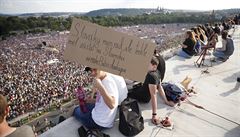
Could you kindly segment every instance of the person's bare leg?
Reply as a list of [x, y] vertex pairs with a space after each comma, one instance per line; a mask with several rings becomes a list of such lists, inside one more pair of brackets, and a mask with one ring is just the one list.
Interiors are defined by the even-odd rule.
[[186, 90], [188, 90], [188, 86], [192, 80], [192, 78], [191, 78], [187, 76], [186, 76], [184, 80], [181, 82], [180, 82]]

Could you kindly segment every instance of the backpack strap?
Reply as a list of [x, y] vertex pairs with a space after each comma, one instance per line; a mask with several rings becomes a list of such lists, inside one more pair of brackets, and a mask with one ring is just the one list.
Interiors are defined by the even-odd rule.
[[102, 132], [98, 129], [89, 129], [87, 132], [86, 137], [111, 137], [109, 135]]
[[87, 136], [87, 132], [83, 125], [82, 126], [78, 128], [78, 133], [80, 137], [86, 137]]

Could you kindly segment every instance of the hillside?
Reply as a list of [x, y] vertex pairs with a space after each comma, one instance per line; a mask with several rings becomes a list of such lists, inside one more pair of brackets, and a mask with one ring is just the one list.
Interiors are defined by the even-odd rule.
[[[213, 10], [207, 11], [189, 10], [182, 10], [164, 9], [143, 9], [125, 8], [122, 8], [118, 9], [106, 9], [94, 10], [87, 13], [83, 15], [88, 16], [94, 17], [99, 16], [133, 16], [145, 14], [154, 13], [164, 13], [168, 12], [185, 13], [211, 13], [212, 11]], [[240, 13], [240, 8], [236, 9], [230, 9], [214, 10], [215, 14], [224, 15], [222, 16], [227, 16], [232, 14], [236, 14]]]
[[122, 8], [118, 9], [103, 9], [91, 11], [85, 14], [85, 16], [123, 16], [121, 15], [128, 16], [132, 16], [141, 15], [145, 13], [148, 13], [156, 11], [156, 9], [142, 9], [126, 8]]

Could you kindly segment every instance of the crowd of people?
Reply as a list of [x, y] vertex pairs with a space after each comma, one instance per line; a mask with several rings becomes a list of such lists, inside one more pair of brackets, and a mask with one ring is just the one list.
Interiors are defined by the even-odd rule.
[[[90, 78], [86, 77], [82, 70], [83, 66], [74, 64], [69, 62], [63, 61], [62, 57], [63, 49], [65, 45], [67, 37], [64, 35], [52, 34], [48, 34], [46, 38], [43, 34], [43, 36], [26, 36], [28, 35], [12, 37], [7, 40], [1, 41], [0, 57], [0, 69], [1, 73], [0, 82], [0, 90], [2, 95], [6, 96], [10, 106], [10, 114], [8, 119], [10, 120], [28, 112], [35, 111], [42, 107], [46, 108], [52, 104], [56, 100], [72, 98], [74, 97], [72, 92], [80, 83], [85, 84], [90, 83]], [[39, 48], [39, 43], [43, 45], [42, 41], [46, 42], [48, 47], [50, 44], [52, 48]], [[50, 61], [56, 59], [60, 60], [57, 62], [47, 63]], [[55, 48], [60, 51], [52, 50]]]
[[194, 26], [196, 24], [169, 24], [155, 25], [151, 24], [153, 25], [139, 25], [135, 26], [119, 27], [113, 28], [117, 31], [125, 33], [129, 35], [133, 35], [143, 39], [149, 39], [157, 45], [157, 50], [158, 52], [162, 52], [168, 49], [170, 49], [176, 47], [181, 41], [184, 37], [182, 34], [189, 28]]
[[[186, 31], [185, 35], [185, 39], [181, 45], [182, 48], [179, 50], [178, 55], [185, 58], [190, 58], [194, 56], [200, 55], [202, 51], [209, 49], [213, 49], [213, 54], [218, 60], [225, 61], [232, 55], [234, 51], [234, 47], [233, 42], [230, 35], [228, 34], [228, 30], [232, 28], [233, 26], [232, 22], [230, 21], [228, 22], [222, 22], [224, 23], [220, 24], [217, 23], [213, 26], [207, 23], [208, 24], [202, 25], [198, 25]], [[222, 47], [220, 48], [216, 48], [216, 45], [218, 41], [218, 36], [220, 36], [221, 34], [222, 42]]]

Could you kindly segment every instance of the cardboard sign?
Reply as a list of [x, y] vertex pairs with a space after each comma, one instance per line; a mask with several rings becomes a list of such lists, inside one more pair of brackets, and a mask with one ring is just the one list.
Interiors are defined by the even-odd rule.
[[155, 48], [155, 44], [149, 41], [143, 40], [134, 36], [130, 36], [120, 32], [117, 32], [109, 28], [104, 27], [78, 19], [74, 18], [72, 24], [66, 48], [64, 52], [64, 59], [76, 62], [93, 68], [97, 68], [101, 70], [125, 77], [129, 79], [143, 82], [147, 73], [149, 64], [153, 54]]

